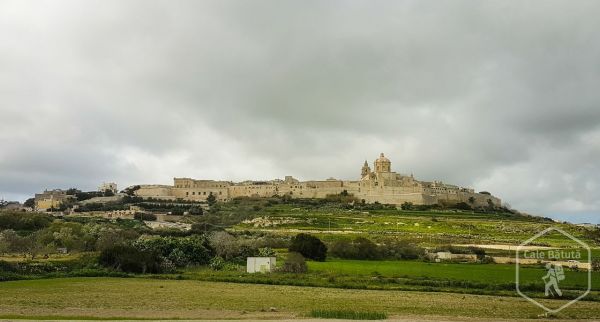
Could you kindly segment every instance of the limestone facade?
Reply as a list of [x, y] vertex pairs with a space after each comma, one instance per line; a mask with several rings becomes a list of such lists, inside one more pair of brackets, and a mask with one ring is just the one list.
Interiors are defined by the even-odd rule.
[[110, 191], [115, 194], [118, 193], [117, 184], [115, 183], [108, 182], [104, 182], [98, 187], [98, 191], [101, 192]]
[[366, 160], [361, 170], [360, 180], [350, 181], [331, 179], [316, 181], [299, 181], [290, 176], [286, 176], [284, 180], [278, 179], [266, 181], [247, 181], [234, 183], [230, 181], [198, 180], [187, 178], [174, 178], [174, 186], [160, 185], [143, 185], [135, 192], [138, 196], [168, 199], [178, 199], [200, 201], [205, 201], [211, 193], [220, 201], [225, 201], [238, 197], [267, 197], [289, 195], [294, 198], [322, 198], [332, 194], [339, 194], [345, 191], [368, 203], [380, 202], [378, 203], [400, 205], [406, 202], [411, 202], [416, 205], [429, 204], [435, 204], [441, 201], [458, 202], [464, 202], [474, 206], [484, 206], [490, 203], [500, 207], [501, 199], [487, 194], [475, 193], [473, 189], [460, 187], [443, 183], [439, 181], [428, 182], [416, 180], [412, 175], [402, 175], [391, 171], [391, 161], [382, 154], [374, 161], [372, 170]]
[[55, 189], [53, 190], [45, 190], [43, 193], [35, 194], [35, 210], [40, 211], [45, 211], [51, 208], [59, 208], [65, 201], [70, 200], [75, 200], [75, 197], [67, 194], [65, 190]]

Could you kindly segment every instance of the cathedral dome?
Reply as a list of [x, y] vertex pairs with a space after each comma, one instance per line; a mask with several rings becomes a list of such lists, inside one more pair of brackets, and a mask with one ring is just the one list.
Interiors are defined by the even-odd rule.
[[375, 161], [378, 162], [386, 162], [390, 163], [391, 161], [387, 158], [384, 156], [384, 153], [380, 153], [380, 157]]
[[379, 158], [375, 160], [375, 171], [378, 172], [391, 172], [391, 161], [385, 157], [383, 153], [381, 153]]

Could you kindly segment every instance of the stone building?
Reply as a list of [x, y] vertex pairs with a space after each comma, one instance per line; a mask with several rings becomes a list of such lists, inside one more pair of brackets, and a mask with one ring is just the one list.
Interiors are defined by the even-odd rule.
[[290, 176], [286, 176], [284, 180], [278, 179], [266, 181], [247, 181], [235, 183], [230, 181], [198, 180], [187, 178], [174, 178], [174, 186], [160, 185], [142, 185], [135, 192], [137, 196], [170, 199], [178, 199], [204, 201], [212, 194], [220, 201], [225, 201], [238, 197], [267, 197], [288, 195], [294, 198], [324, 198], [328, 195], [341, 193], [345, 191], [368, 203], [380, 202], [379, 203], [400, 205], [407, 201], [416, 205], [429, 204], [434, 204], [445, 201], [450, 202], [464, 202], [476, 206], [485, 206], [489, 204], [500, 206], [501, 202], [499, 198], [487, 194], [475, 193], [473, 189], [460, 187], [436, 181], [430, 182], [416, 180], [413, 175], [403, 175], [392, 171], [391, 161], [382, 154], [373, 163], [373, 170], [366, 160], [361, 169], [360, 179], [356, 181], [347, 181], [330, 178], [326, 180], [300, 181]]
[[98, 191], [100, 192], [104, 192], [109, 191], [113, 193], [113, 194], [117, 194], [118, 193], [117, 184], [115, 183], [110, 183], [104, 182], [98, 187]]
[[52, 190], [45, 190], [43, 193], [35, 194], [35, 210], [40, 211], [45, 211], [52, 208], [57, 209], [61, 207], [61, 205], [67, 201], [74, 201], [75, 197], [71, 195], [67, 195], [66, 190], [57, 189]]

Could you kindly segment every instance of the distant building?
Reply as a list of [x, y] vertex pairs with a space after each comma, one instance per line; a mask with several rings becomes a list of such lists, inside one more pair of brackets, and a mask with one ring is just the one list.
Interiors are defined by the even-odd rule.
[[75, 196], [67, 195], [66, 190], [57, 189], [52, 190], [46, 190], [42, 193], [36, 194], [35, 197], [35, 210], [40, 211], [46, 211], [51, 208], [55, 209], [59, 209], [66, 201], [75, 201]]
[[452, 253], [450, 252], [438, 252], [435, 254], [435, 258], [436, 262], [444, 261], [447, 260], [451, 260], [452, 258]]
[[266, 273], [274, 271], [276, 267], [276, 257], [247, 257], [247, 273]]
[[101, 192], [109, 191], [113, 193], [114, 194], [118, 193], [117, 184], [115, 183], [105, 183], [107, 182], [103, 183], [98, 187], [98, 191]]
[[22, 204], [20, 202], [14, 201], [6, 201], [0, 200], [0, 208], [4, 210], [17, 211], [31, 211], [31, 208], [26, 207]]

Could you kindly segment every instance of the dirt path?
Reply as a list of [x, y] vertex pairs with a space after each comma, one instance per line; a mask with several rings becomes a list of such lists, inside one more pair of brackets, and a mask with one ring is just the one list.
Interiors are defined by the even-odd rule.
[[[486, 249], [492, 249], [503, 250], [516, 251], [518, 246], [518, 245], [491, 244], [490, 244], [455, 244], [452, 246], [463, 247], [474, 247]], [[534, 246], [524, 246], [520, 248], [522, 249], [520, 250], [527, 250], [531, 251], [536, 250], [548, 250], [557, 249], [556, 247]]]

